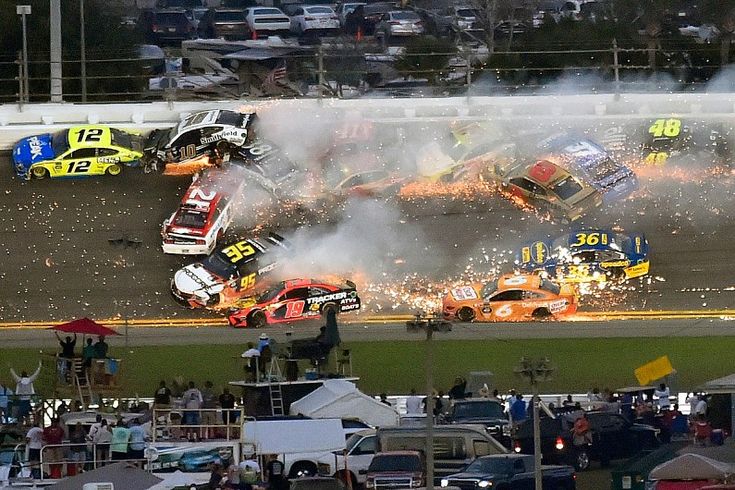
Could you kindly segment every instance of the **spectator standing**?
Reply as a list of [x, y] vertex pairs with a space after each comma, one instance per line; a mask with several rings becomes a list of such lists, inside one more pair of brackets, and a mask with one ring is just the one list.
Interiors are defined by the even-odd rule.
[[415, 388], [410, 389], [410, 396], [406, 400], [406, 409], [408, 414], [417, 414], [422, 413], [422, 398], [417, 395]]
[[121, 461], [127, 459], [128, 453], [128, 449], [130, 438], [130, 431], [122, 420], [119, 420], [115, 427], [112, 430], [112, 435], [110, 445], [111, 459], [114, 461]]
[[204, 427], [202, 433], [204, 439], [208, 439], [215, 436], [214, 431], [215, 433], [217, 422], [217, 401], [218, 401], [213, 389], [213, 383], [208, 380], [204, 383], [204, 387], [201, 391], [202, 397], [202, 424]]
[[76, 472], [78, 473], [82, 470], [87, 458], [86, 441], [87, 443], [85, 432], [81, 422], [77, 422], [71, 430], [69, 434], [69, 441], [71, 444], [70, 450], [71, 460], [76, 462]]
[[510, 408], [510, 413], [513, 424], [517, 425], [523, 422], [527, 417], [527, 410], [526, 403], [523, 399], [522, 394], [518, 393], [520, 394], [515, 395], [515, 400], [512, 404]]
[[45, 446], [52, 446], [45, 448], [42, 456], [45, 461], [49, 462], [49, 473], [52, 478], [61, 478], [61, 465], [57, 463], [63, 460], [64, 454], [62, 446], [64, 435], [64, 429], [60, 426], [58, 417], [51, 420], [51, 425], [43, 430], [43, 440]]
[[83, 364], [86, 369], [90, 369], [92, 361], [96, 356], [96, 350], [93, 344], [93, 339], [87, 337], [86, 344], [83, 348], [82, 352]]
[[139, 418], [135, 418], [132, 422], [129, 429], [130, 433], [128, 452], [128, 459], [140, 460], [144, 460], [144, 452], [146, 439], [147, 439], [145, 430], [143, 427]]
[[[200, 417], [199, 409], [201, 409], [203, 402], [203, 398], [200, 390], [196, 388], [195, 383], [190, 381], [187, 389], [183, 395], [186, 410], [184, 413], [184, 419], [183, 423], [186, 425], [199, 425]], [[187, 431], [187, 439], [191, 442], [195, 440], [198, 430]]]
[[223, 423], [229, 425], [237, 422], [238, 417], [238, 413], [234, 409], [236, 400], [234, 396], [230, 392], [228, 387], [223, 388], [223, 393], [219, 397], [219, 402], [220, 406], [223, 410], [222, 414], [223, 416]]
[[706, 418], [708, 405], [704, 394], [700, 394], [698, 397], [698, 401], [695, 407], [694, 414], [697, 419], [700, 415]]
[[91, 424], [91, 425], [86, 437], [88, 441], [92, 441], [93, 440], [96, 433], [100, 428], [102, 424], [102, 416], [101, 414], [97, 414], [95, 418], [95, 422]]
[[222, 488], [223, 480], [223, 469], [221, 464], [217, 463], [213, 463], [211, 469], [210, 477], [207, 488], [210, 490], [214, 490]]
[[444, 403], [443, 401], [444, 395], [443, 391], [439, 390], [435, 398], [434, 403], [434, 416], [437, 417], [444, 413]]
[[592, 435], [589, 421], [583, 411], [575, 421], [574, 425], [571, 430], [573, 437], [573, 445], [578, 446], [592, 444]]
[[18, 421], [21, 422], [31, 412], [31, 396], [36, 394], [33, 383], [40, 373], [42, 365], [40, 360], [37, 369], [30, 377], [24, 369], [19, 377], [12, 367], [10, 370], [11, 374], [16, 382], [16, 388], [15, 393], [18, 398]]
[[288, 486], [288, 482], [285, 476], [285, 467], [284, 463], [277, 459], [277, 455], [273, 454], [270, 457], [265, 469], [265, 473], [266, 479], [269, 485], [269, 490], [287, 490]]
[[13, 395], [13, 391], [3, 383], [0, 382], [0, 424], [8, 423], [9, 410], [10, 400]]
[[96, 458], [98, 463], [103, 463], [108, 461], [110, 456], [110, 445], [112, 441], [112, 434], [106, 420], [102, 419], [99, 430], [95, 432], [92, 440], [96, 453]]
[[690, 419], [695, 420], [695, 417], [696, 407], [699, 401], [699, 397], [697, 393], [695, 392], [688, 395], [685, 402], [689, 404], [690, 408], [689, 415], [690, 413]]
[[32, 476], [34, 479], [41, 479], [41, 470], [39, 466], [40, 458], [40, 451], [44, 444], [43, 430], [39, 426], [38, 422], [34, 422], [34, 424], [28, 431], [26, 435], [26, 442], [28, 449], [28, 458]]
[[654, 391], [654, 395], [657, 399], [658, 407], [660, 411], [669, 410], [670, 406], [670, 390], [665, 383], [661, 383], [658, 389]]
[[448, 393], [450, 400], [460, 400], [465, 398], [466, 394], [466, 388], [467, 382], [460, 376], [455, 378], [453, 386], [450, 389]]
[[72, 359], [75, 355], [74, 351], [76, 346], [77, 336], [75, 332], [73, 340], [71, 336], [66, 336], [63, 341], [56, 330], [55, 332], [56, 338], [58, 340], [62, 350], [59, 356], [68, 359]]
[[257, 347], [257, 348], [261, 354], [262, 354], [265, 347], [269, 347], [270, 345], [270, 341], [269, 336], [265, 333], [261, 333], [259, 337], [259, 341]]
[[566, 408], [570, 408], [575, 406], [575, 402], [574, 402], [571, 394], [568, 394], [566, 398], [562, 403], [562, 407]]
[[170, 406], [172, 393], [170, 389], [166, 386], [166, 382], [164, 380], [160, 380], [159, 386], [154, 395], [154, 406], [157, 408], [167, 408]]
[[108, 357], [109, 347], [105, 340], [105, 336], [102, 335], [98, 337], [98, 341], [94, 344], [95, 354], [95, 358], [100, 359], [105, 359]]
[[591, 402], [599, 402], [604, 401], [603, 397], [600, 393], [599, 389], [600, 388], [594, 387], [591, 392], [588, 392], [588, 401]]

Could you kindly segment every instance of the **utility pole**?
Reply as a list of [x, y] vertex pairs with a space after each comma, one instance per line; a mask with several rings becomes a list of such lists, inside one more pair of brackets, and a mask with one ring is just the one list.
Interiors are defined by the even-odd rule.
[[80, 58], [81, 96], [81, 100], [84, 104], [87, 100], [87, 86], [86, 63], [86, 52], [85, 29], [85, 23], [84, 0], [80, 0]]
[[61, 36], [61, 0], [50, 0], [50, 15], [49, 19], [50, 27], [50, 94], [51, 102], [59, 103], [63, 101], [62, 64], [62, 52], [61, 47], [62, 43]]
[[26, 16], [31, 14], [32, 10], [30, 5], [16, 5], [16, 13], [21, 16], [22, 28], [22, 69], [21, 88], [20, 99], [21, 103], [28, 102], [29, 96], [29, 85], [28, 62], [27, 37], [27, 25]]
[[540, 431], [538, 382], [550, 380], [555, 369], [551, 364], [549, 358], [537, 359], [531, 359], [522, 357], [518, 366], [513, 370], [516, 374], [522, 377], [531, 384], [533, 396], [532, 403], [534, 454], [534, 472], [535, 490], [542, 490], [542, 479], [541, 462], [542, 456], [541, 452]]
[[433, 435], [434, 429], [433, 360], [433, 331], [438, 331], [447, 332], [451, 330], [451, 323], [442, 319], [436, 315], [426, 315], [422, 312], [416, 314], [414, 320], [406, 322], [407, 330], [411, 332], [417, 332], [423, 330], [426, 334], [426, 347], [425, 366], [426, 388], [426, 439], [425, 446], [426, 482], [425, 486], [427, 490], [433, 490], [434, 486], [434, 439]]

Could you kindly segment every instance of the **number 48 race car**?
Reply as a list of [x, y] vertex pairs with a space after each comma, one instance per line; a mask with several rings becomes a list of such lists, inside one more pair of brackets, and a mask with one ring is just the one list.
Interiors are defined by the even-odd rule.
[[281, 282], [266, 291], [259, 296], [244, 299], [239, 302], [241, 307], [232, 311], [228, 316], [229, 324], [235, 327], [261, 328], [267, 324], [287, 322], [310, 319], [325, 314], [330, 310], [340, 313], [359, 310], [361, 303], [354, 283], [346, 280], [344, 284], [336, 285], [311, 279], [295, 279]]

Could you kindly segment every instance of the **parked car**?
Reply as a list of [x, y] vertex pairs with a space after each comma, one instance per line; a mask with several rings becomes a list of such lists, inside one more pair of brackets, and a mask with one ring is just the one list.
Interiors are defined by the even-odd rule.
[[386, 39], [393, 37], [405, 37], [422, 35], [425, 31], [424, 24], [421, 18], [416, 12], [407, 10], [393, 10], [383, 14], [380, 21], [376, 27], [375, 32], [375, 36], [382, 36]]
[[365, 489], [411, 489], [426, 486], [425, 462], [420, 452], [415, 450], [407, 450], [405, 451], [395, 451], [379, 453], [374, 456], [367, 470], [367, 475], [365, 485]]
[[347, 15], [354, 11], [358, 6], [364, 6], [368, 5], [364, 2], [344, 2], [346, 3], [341, 3], [336, 6], [335, 11], [341, 26], [344, 27], [346, 23], [346, 19]]
[[[620, 414], [608, 412], [586, 412], [592, 434], [592, 444], [577, 446], [573, 445], [571, 428], [581, 411], [558, 414], [555, 418], [540, 416], [541, 448], [544, 461], [550, 463], [571, 464], [579, 471], [586, 470], [594, 459], [606, 466], [611, 460], [631, 457], [642, 451], [654, 449], [659, 446], [659, 430], [649, 425], [632, 423]], [[513, 436], [513, 450], [518, 453], [533, 454], [533, 422], [529, 418], [518, 426]]]
[[364, 34], [368, 35], [372, 35], [375, 33], [376, 27], [380, 22], [383, 16], [388, 12], [395, 10], [395, 3], [383, 2], [369, 4], [364, 7], [364, 18], [365, 30]]
[[474, 399], [455, 400], [450, 407], [445, 419], [449, 424], [482, 424], [491, 435], [497, 440], [505, 445], [510, 446], [510, 433], [507, 415], [505, 414], [503, 405], [498, 401], [485, 398], [478, 398]]
[[227, 40], [236, 39], [249, 39], [251, 36], [251, 31], [243, 10], [224, 8], [219, 8], [215, 9], [209, 9], [200, 20], [198, 27], [199, 36], [205, 38], [222, 38]]
[[283, 13], [279, 8], [271, 7], [252, 7], [245, 10], [245, 16], [249, 27], [251, 31], [255, 31], [256, 35], [267, 34], [273, 34], [286, 33], [290, 32], [290, 26], [291, 22], [288, 16]]
[[196, 30], [183, 9], [166, 9], [162, 10], [145, 10], [141, 12], [137, 24], [147, 42], [153, 44], [176, 43], [188, 39], [193, 39], [196, 34]]
[[186, 16], [195, 28], [198, 28], [201, 19], [204, 15], [209, 9], [205, 7], [197, 7], [193, 8], [187, 9], [185, 11]]
[[[457, 487], [463, 490], [473, 490], [477, 488], [524, 488], [533, 488], [535, 475], [535, 463], [532, 455], [491, 455], [478, 458], [460, 473], [450, 475], [440, 481], [441, 487]], [[574, 470], [569, 466], [553, 466], [545, 465], [541, 467], [542, 479], [542, 489], [547, 490], [574, 490], [576, 486]]]
[[337, 32], [340, 26], [338, 17], [334, 10], [330, 7], [325, 5], [306, 5], [297, 7], [291, 15], [290, 26], [291, 32], [301, 35], [302, 34], [318, 32]]

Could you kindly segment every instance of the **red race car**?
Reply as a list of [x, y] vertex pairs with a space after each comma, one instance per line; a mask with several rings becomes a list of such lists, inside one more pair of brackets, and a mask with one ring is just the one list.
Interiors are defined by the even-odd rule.
[[293, 279], [278, 283], [258, 296], [249, 297], [238, 302], [239, 308], [233, 310], [228, 316], [228, 321], [231, 326], [238, 327], [260, 328], [268, 324], [289, 322], [314, 318], [333, 310], [338, 313], [359, 310], [361, 302], [354, 283], [349, 280], [339, 286], [311, 279]]

